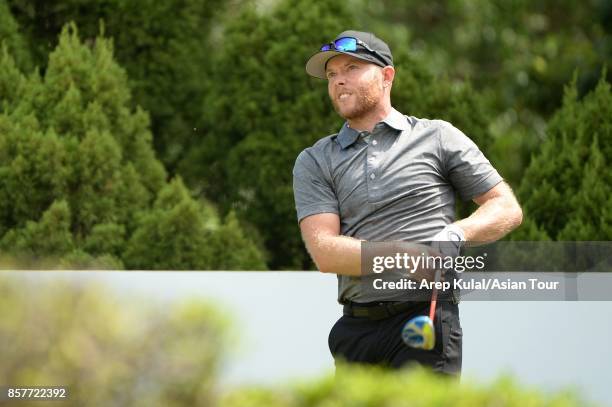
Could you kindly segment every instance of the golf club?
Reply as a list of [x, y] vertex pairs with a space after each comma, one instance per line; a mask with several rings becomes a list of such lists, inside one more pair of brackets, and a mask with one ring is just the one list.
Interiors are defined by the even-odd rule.
[[435, 282], [430, 305], [429, 316], [421, 315], [410, 319], [404, 326], [401, 333], [402, 339], [408, 346], [419, 349], [430, 350], [434, 348], [435, 344], [435, 332], [434, 323], [435, 311], [437, 303], [437, 290], [436, 286], [441, 276], [441, 269], [436, 269], [434, 280]]

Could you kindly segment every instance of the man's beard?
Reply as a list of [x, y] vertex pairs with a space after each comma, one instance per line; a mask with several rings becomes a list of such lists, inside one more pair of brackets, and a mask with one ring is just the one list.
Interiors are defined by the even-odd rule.
[[381, 99], [380, 95], [375, 95], [375, 86], [370, 85], [369, 87], [363, 86], [356, 89], [353, 93], [356, 99], [356, 102], [351, 109], [342, 111], [336, 98], [332, 99], [332, 103], [336, 112], [342, 117], [348, 120], [354, 120], [362, 118], [374, 110], [379, 104]]

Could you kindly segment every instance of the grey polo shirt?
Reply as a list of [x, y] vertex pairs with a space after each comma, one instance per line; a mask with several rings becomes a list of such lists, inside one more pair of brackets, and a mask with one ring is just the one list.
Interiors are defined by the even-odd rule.
[[[463, 200], [469, 200], [484, 193], [500, 182], [502, 178], [471, 139], [447, 122], [405, 116], [393, 109], [388, 117], [376, 125], [371, 133], [357, 131], [344, 124], [339, 133], [322, 138], [312, 146], [303, 150], [297, 158], [293, 171], [293, 186], [298, 222], [308, 216], [321, 213], [334, 213], [340, 216], [341, 234], [369, 241], [426, 241], [455, 219], [455, 191]], [[379, 300], [364, 295], [360, 288], [360, 277], [339, 276], [338, 299], [342, 304], [347, 301], [366, 302]]]

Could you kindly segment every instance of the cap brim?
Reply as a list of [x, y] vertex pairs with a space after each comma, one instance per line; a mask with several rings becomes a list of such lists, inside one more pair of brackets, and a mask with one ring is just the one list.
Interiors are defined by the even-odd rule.
[[349, 54], [343, 52], [335, 51], [329, 50], [331, 51], [322, 51], [318, 52], [310, 57], [306, 64], [306, 72], [310, 75], [314, 77], [322, 79], [326, 79], [326, 75], [325, 68], [328, 61], [335, 56], [345, 54]]
[[348, 55], [361, 60], [381, 66], [385, 66], [374, 57], [369, 55], [350, 52], [345, 52], [333, 50], [328, 51], [321, 51], [310, 57], [306, 64], [306, 72], [311, 76], [322, 79], [326, 79], [326, 63], [332, 58], [338, 55]]

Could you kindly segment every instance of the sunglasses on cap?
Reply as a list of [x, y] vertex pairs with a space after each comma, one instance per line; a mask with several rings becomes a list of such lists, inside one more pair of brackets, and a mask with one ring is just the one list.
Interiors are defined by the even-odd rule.
[[361, 46], [380, 60], [385, 66], [389, 64], [384, 57], [378, 52], [372, 49], [364, 42], [356, 38], [352, 37], [343, 37], [324, 45], [320, 49], [320, 51], [329, 51], [334, 50], [344, 52], [357, 52], [357, 46]]

